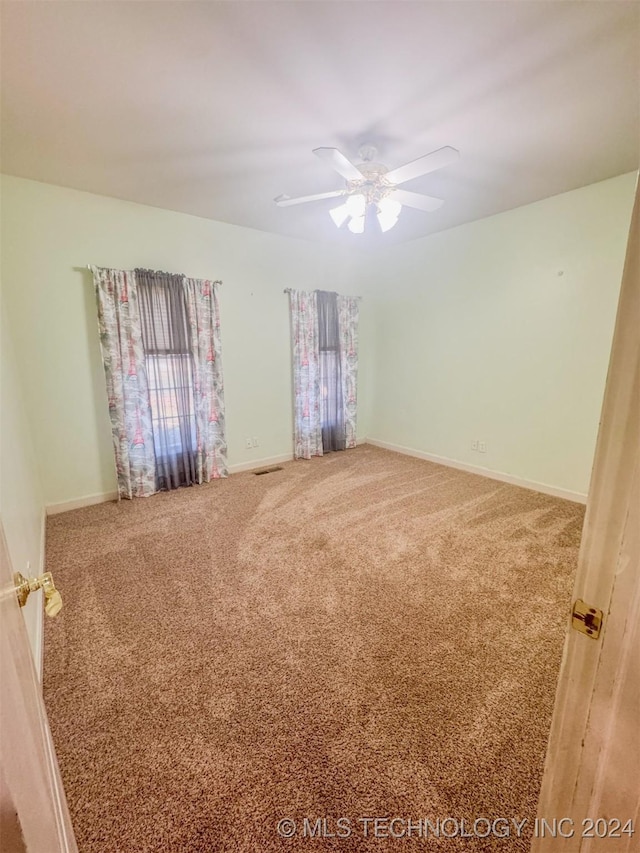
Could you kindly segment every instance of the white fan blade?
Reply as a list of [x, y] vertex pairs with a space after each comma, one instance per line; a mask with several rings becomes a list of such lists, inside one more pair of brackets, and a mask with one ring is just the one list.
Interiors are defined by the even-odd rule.
[[458, 159], [460, 155], [459, 151], [449, 146], [446, 146], [421, 157], [386, 173], [385, 178], [391, 183], [396, 184], [400, 184], [417, 177], [424, 175], [448, 165]]
[[338, 190], [329, 192], [311, 195], [302, 197], [292, 198], [286, 195], [281, 195], [274, 199], [275, 202], [278, 206], [283, 207], [295, 205], [312, 201], [338, 197], [344, 195], [345, 190]]
[[399, 202], [403, 205], [428, 212], [432, 212], [440, 208], [443, 204], [445, 200], [400, 189], [395, 189], [390, 197]]
[[325, 160], [335, 171], [347, 180], [363, 180], [364, 176], [353, 163], [346, 158], [337, 148], [317, 148], [312, 151], [321, 159]]

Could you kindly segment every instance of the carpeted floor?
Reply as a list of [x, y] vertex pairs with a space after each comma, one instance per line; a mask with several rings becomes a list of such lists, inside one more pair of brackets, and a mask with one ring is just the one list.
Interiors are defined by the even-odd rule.
[[[47, 569], [53, 571], [66, 603], [60, 616], [46, 624], [45, 697], [80, 853], [357, 850], [525, 851], [529, 848], [583, 518], [582, 506], [365, 445], [351, 451], [284, 465], [282, 471], [262, 476], [246, 473], [207, 485], [130, 502], [103, 504], [50, 518], [47, 529]], [[514, 824], [496, 824], [490, 835], [480, 818], [529, 820], [519, 839]], [[293, 838], [279, 836], [276, 824], [286, 817], [296, 822]], [[399, 818], [393, 823], [362, 820]]]

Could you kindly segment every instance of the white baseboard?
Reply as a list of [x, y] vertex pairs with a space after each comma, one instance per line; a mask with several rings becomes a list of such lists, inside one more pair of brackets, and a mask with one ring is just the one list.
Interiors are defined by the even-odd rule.
[[465, 463], [445, 457], [370, 438], [365, 441], [372, 445], [396, 452], [472, 473], [502, 482], [522, 487], [578, 503], [587, 504], [587, 495], [550, 485], [524, 479], [520, 477]]
[[45, 509], [48, 516], [105, 502], [117, 500], [118, 496], [118, 492], [109, 492], [107, 493], [100, 493], [86, 496], [54, 504], [47, 504]]
[[[511, 475], [476, 466], [406, 447], [370, 438], [359, 438], [357, 442], [358, 446], [368, 443], [389, 450], [491, 478], [576, 502], [586, 503], [586, 495], [560, 488], [527, 480]], [[46, 515], [48, 516], [118, 499], [117, 491], [90, 495], [46, 506]], [[229, 465], [228, 470], [230, 475], [272, 466], [293, 460], [293, 452], [279, 455], [251, 460], [246, 462]]]
[[293, 460], [293, 454], [289, 453], [276, 456], [264, 458], [243, 463], [239, 463], [228, 466], [229, 474], [233, 474], [268, 467]]
[[[46, 515], [49, 516], [105, 502], [114, 501], [118, 499], [118, 492], [107, 492], [94, 494], [58, 503], [46, 505]], [[290, 453], [281, 455], [253, 460], [245, 463], [240, 463], [228, 466], [229, 475], [241, 472], [269, 466], [293, 460], [293, 454]]]
[[[274, 465], [294, 460], [294, 456], [292, 452], [291, 453], [255, 460], [249, 462], [236, 464], [228, 466], [229, 475], [245, 471], [249, 471]], [[358, 438], [356, 443], [359, 446], [368, 442], [368, 438]]]

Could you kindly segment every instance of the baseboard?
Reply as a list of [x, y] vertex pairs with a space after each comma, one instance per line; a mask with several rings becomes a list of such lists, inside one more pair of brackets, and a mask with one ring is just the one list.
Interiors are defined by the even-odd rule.
[[[58, 503], [47, 504], [45, 508], [47, 516], [53, 515], [105, 502], [118, 500], [118, 492], [105, 492], [81, 497]], [[293, 452], [257, 459], [227, 466], [230, 475], [266, 467], [294, 460]], [[366, 438], [359, 438], [356, 444], [377, 443]], [[397, 449], [390, 446], [389, 449]]]
[[[228, 466], [229, 474], [233, 474], [266, 467], [294, 460], [294, 453], [289, 453], [280, 455]], [[359, 446], [368, 442], [368, 438], [358, 438], [356, 443]]]
[[118, 496], [118, 492], [108, 492], [90, 495], [70, 500], [64, 502], [46, 505], [46, 513], [48, 516], [73, 510], [105, 502], [117, 500]]
[[[46, 504], [46, 515], [49, 516], [86, 507], [105, 502], [118, 500], [118, 492], [108, 492], [106, 493], [99, 493], [69, 500], [62, 503]], [[228, 466], [229, 474], [233, 474], [264, 467], [292, 460], [294, 456], [290, 453], [281, 455], [253, 460]]]
[[276, 456], [253, 460], [243, 463], [239, 463], [228, 466], [228, 470], [229, 474], [233, 474], [270, 466], [293, 460], [293, 453], [289, 453]]
[[494, 470], [472, 465], [448, 458], [379, 440], [369, 438], [365, 441], [372, 445], [410, 456], [422, 459], [496, 480], [578, 503], [587, 504], [587, 495], [558, 487], [526, 479]]

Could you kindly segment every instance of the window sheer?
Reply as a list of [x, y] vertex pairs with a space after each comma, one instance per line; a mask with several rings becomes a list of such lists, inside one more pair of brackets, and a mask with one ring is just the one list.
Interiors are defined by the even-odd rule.
[[137, 269], [136, 273], [139, 297], [143, 344], [149, 391], [153, 439], [156, 459], [157, 488], [169, 489], [198, 482], [196, 471], [196, 422], [193, 389], [193, 360], [190, 342], [183, 276], [158, 273]]
[[340, 346], [340, 339], [337, 294], [333, 292], [317, 291], [320, 394], [320, 416], [323, 452], [342, 450], [346, 449]]

